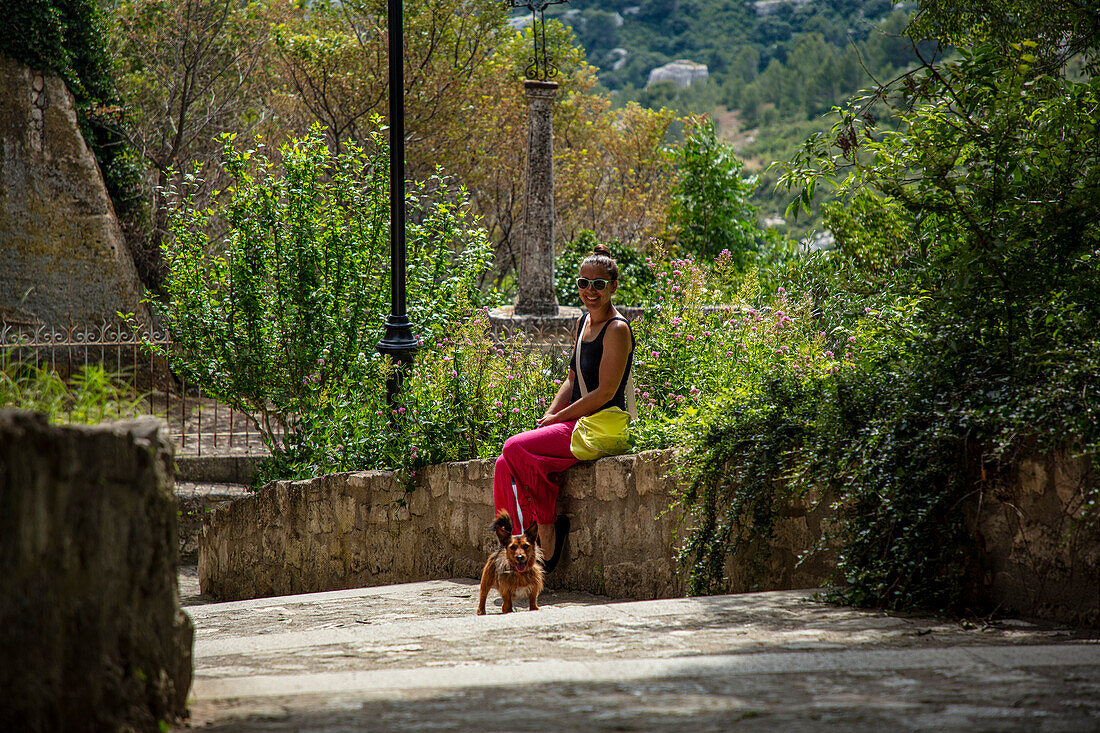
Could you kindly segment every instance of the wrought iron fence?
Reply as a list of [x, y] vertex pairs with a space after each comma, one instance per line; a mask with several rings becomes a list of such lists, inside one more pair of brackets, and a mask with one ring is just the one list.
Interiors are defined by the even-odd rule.
[[106, 322], [96, 325], [79, 324], [61, 327], [0, 321], [0, 370], [7, 374], [17, 364], [48, 372], [67, 379], [88, 366], [98, 364], [141, 396], [148, 413], [164, 418], [179, 455], [264, 454], [268, 451], [255, 425], [256, 415], [234, 409], [204, 394], [202, 388], [174, 375], [163, 358], [156, 356], [150, 345], [169, 351], [173, 346], [170, 333], [154, 329], [135, 328], [121, 322]]

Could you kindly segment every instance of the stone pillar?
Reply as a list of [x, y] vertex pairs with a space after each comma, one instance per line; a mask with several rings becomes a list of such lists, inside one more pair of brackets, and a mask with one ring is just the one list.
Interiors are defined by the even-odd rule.
[[558, 305], [554, 291], [553, 265], [554, 261], [554, 226], [552, 105], [558, 90], [558, 83], [525, 80], [525, 89], [529, 104], [524, 223], [517, 278], [517, 294], [515, 309], [516, 315], [548, 315], [557, 313]]

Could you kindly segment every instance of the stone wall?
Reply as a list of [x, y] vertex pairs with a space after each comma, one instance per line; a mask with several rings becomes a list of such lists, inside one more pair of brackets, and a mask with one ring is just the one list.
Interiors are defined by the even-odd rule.
[[192, 625], [180, 608], [177, 589], [176, 506], [172, 491], [172, 448], [163, 422], [152, 418], [87, 427], [50, 426], [40, 415], [0, 410], [0, 660], [0, 731], [156, 730], [159, 722], [184, 716], [191, 679]]
[[147, 309], [141, 303], [142, 289], [130, 252], [126, 246], [96, 161], [79, 131], [73, 98], [61, 80], [0, 56], [0, 321], [58, 326], [115, 320], [115, 312], [134, 313], [148, 321]]
[[[221, 599], [237, 599], [452, 577], [477, 577], [494, 542], [488, 529], [493, 517], [492, 496], [493, 459], [426, 467], [410, 493], [388, 472], [346, 473], [301, 482], [276, 482], [250, 497], [210, 512], [199, 543], [199, 574], [202, 591]], [[581, 463], [565, 473], [558, 509], [572, 518], [572, 528], [561, 565], [548, 579], [548, 586], [600, 593], [619, 598], [656, 598], [683, 595], [684, 585], [677, 573], [676, 538], [682, 534], [678, 515], [667, 511], [676, 483], [667, 476], [668, 456], [658, 451]], [[832, 566], [826, 554], [818, 552], [797, 568], [795, 557], [812, 546], [820, 532], [820, 517], [791, 506], [782, 520], [762, 575], [731, 561], [728, 570], [732, 579], [729, 591], [810, 587], [817, 585]]]
[[1023, 459], [1008, 479], [979, 489], [966, 506], [967, 517], [975, 542], [980, 576], [974, 579], [977, 604], [1028, 617], [1050, 619], [1078, 626], [1100, 628], [1100, 525], [1086, 516], [1087, 504], [1100, 500], [1095, 472], [1090, 461], [1058, 451]]
[[[389, 472], [346, 473], [300, 482], [278, 482], [209, 513], [199, 541], [199, 574], [203, 592], [228, 600], [452, 577], [479, 577], [482, 563], [494, 544], [489, 532], [493, 460], [426, 467], [409, 493]], [[974, 606], [1027, 617], [1048, 618], [1082, 626], [1100, 626], [1100, 532], [1081, 521], [1086, 500], [1096, 496], [1095, 476], [1087, 462], [1056, 454], [1024, 461], [1011, 481], [976, 493], [960, 507], [969, 517], [974, 556], [983, 575], [973, 579]], [[565, 560], [549, 578], [549, 586], [601, 593], [617, 598], [652, 598], [682, 595], [685, 589], [676, 564], [677, 538], [685, 535], [678, 516], [667, 510], [677, 486], [667, 474], [668, 454], [650, 452], [579, 464], [565, 473], [558, 509], [573, 520]], [[808, 501], [783, 507], [774, 536], [727, 563], [728, 592], [818, 587], [834, 569], [834, 553], [818, 544], [832, 511], [827, 502]]]

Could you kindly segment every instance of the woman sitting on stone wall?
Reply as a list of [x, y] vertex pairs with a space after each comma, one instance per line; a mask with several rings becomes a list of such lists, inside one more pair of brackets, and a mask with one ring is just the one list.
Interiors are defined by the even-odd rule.
[[629, 449], [629, 419], [633, 412], [633, 386], [630, 377], [635, 342], [630, 325], [610, 301], [618, 286], [618, 268], [607, 247], [599, 243], [580, 265], [577, 287], [587, 312], [580, 317], [575, 334], [576, 342], [567, 375], [537, 427], [507, 439], [495, 467], [494, 486], [495, 513], [505, 509], [514, 517], [514, 530], [518, 535], [532, 522], [537, 523], [539, 542], [546, 558], [545, 571], [552, 571], [559, 561], [569, 528], [568, 518], [555, 512], [559, 489], [558, 474], [579, 461], [625, 452]]

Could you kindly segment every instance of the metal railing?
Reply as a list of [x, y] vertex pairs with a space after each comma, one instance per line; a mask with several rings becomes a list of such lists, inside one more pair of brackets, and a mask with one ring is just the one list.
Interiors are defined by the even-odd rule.
[[[174, 375], [163, 358], [155, 354], [150, 345], [167, 351], [173, 347], [170, 333], [154, 329], [136, 328], [121, 322], [106, 322], [96, 325], [81, 324], [61, 327], [0, 321], [0, 370], [6, 373], [17, 363], [67, 379], [86, 367], [97, 363], [140, 396], [149, 413], [164, 418], [179, 455], [267, 454], [267, 450], [250, 414], [236, 410], [204, 394], [200, 387]], [[115, 417], [122, 417], [120, 405]]]

